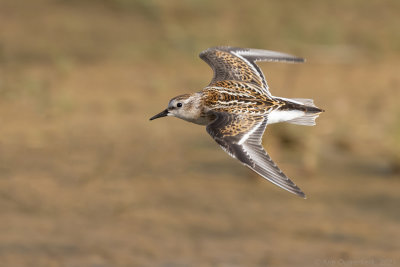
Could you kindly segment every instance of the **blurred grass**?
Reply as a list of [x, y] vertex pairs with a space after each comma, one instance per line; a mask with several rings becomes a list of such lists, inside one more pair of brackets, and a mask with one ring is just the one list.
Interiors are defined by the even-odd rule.
[[[394, 266], [399, 262], [399, 200], [400, 138], [399, 77], [400, 27], [399, 1], [250, 1], [232, 4], [227, 1], [169, 1], [87, 0], [83, 1], [41, 0], [34, 1], [4, 0], [0, 2], [0, 232], [0, 261], [6, 266], [322, 266], [329, 260], [374, 260]], [[273, 95], [311, 98], [326, 111], [318, 120], [318, 126], [310, 128], [283, 124], [268, 127], [264, 145], [278, 164], [310, 197], [304, 201], [276, 188], [230, 158], [219, 149], [203, 128], [170, 118], [149, 123], [148, 118], [163, 109], [170, 98], [178, 94], [200, 90], [211, 78], [211, 69], [196, 56], [200, 51], [214, 45], [232, 45], [276, 50], [306, 57], [308, 61], [302, 65], [261, 63]]]

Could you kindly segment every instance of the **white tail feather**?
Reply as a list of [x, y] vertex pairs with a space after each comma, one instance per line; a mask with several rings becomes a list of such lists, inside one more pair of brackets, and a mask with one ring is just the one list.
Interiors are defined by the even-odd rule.
[[286, 121], [289, 123], [295, 124], [297, 125], [312, 126], [316, 125], [315, 119], [319, 116], [319, 113], [315, 114], [316, 113], [309, 113], [300, 117], [290, 120]]
[[314, 103], [313, 99], [297, 98], [290, 98], [292, 99], [288, 99], [294, 101], [307, 106], [316, 107], [314, 104]]

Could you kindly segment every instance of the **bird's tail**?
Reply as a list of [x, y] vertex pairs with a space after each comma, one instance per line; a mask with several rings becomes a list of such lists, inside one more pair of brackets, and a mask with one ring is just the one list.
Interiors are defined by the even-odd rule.
[[299, 125], [311, 126], [313, 126], [316, 124], [315, 120], [324, 110], [321, 109], [315, 106], [313, 100], [311, 99], [298, 98], [295, 98], [291, 99], [287, 99], [293, 107], [294, 107], [299, 110], [304, 112], [304, 115], [298, 117], [288, 121], [286, 122]]

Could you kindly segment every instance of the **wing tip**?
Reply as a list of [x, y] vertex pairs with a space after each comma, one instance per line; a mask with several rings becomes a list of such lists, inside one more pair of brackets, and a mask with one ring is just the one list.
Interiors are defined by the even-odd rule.
[[305, 58], [297, 57], [296, 60], [297, 63], [305, 63], [306, 61], [306, 59]]
[[291, 193], [296, 195], [296, 196], [300, 197], [304, 199], [308, 199], [307, 198], [306, 194], [297, 186], [298, 185], [292, 184], [291, 188], [287, 188], [283, 187], [282, 188]]
[[300, 191], [301, 192], [296, 192], [296, 195], [304, 199], [307, 199], [307, 196], [304, 192]]
[[299, 63], [305, 63], [307, 59], [300, 57], [294, 56], [290, 54], [285, 53], [271, 50], [267, 50], [250, 48], [243, 48], [232, 46], [214, 46], [210, 47], [199, 53], [199, 57], [205, 61], [210, 65], [207, 58], [209, 54], [213, 51], [222, 51], [230, 53], [238, 56], [237, 51], [242, 57], [244, 53], [248, 53], [249, 57], [250, 56], [256, 57], [253, 59], [253, 63], [257, 61], [276, 62], [283, 62], [296, 64]]
[[291, 63], [305, 63], [306, 61], [306, 59], [301, 57], [291, 56], [293, 55], [288, 55], [288, 58], [285, 58], [285, 61]]

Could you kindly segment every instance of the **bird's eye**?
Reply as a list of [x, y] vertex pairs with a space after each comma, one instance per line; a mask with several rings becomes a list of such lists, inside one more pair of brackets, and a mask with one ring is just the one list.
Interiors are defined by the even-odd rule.
[[182, 103], [180, 102], [178, 102], [176, 106], [178, 107], [182, 107]]

